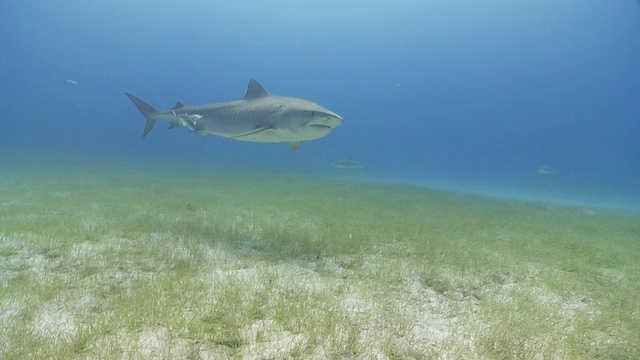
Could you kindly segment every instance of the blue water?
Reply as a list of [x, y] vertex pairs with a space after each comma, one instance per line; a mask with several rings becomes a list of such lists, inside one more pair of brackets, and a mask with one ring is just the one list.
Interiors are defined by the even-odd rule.
[[[397, 182], [409, 182], [473, 192], [640, 210], [640, 7], [638, 1], [563, 0], [457, 1], [424, 0], [372, 1], [190, 1], [57, 1], [15, 1], [3, 5], [0, 15], [0, 95], [3, 104], [0, 137], [0, 177], [15, 164], [47, 160], [51, 166], [72, 162], [88, 163], [187, 164], [205, 167], [232, 166], [263, 171], [297, 172]], [[169, 131], [161, 123], [143, 140], [144, 119], [122, 92], [132, 92], [159, 108], [170, 108], [177, 100], [193, 105], [242, 98], [249, 78], [256, 78], [272, 94], [308, 98], [342, 115], [345, 122], [325, 138], [304, 143], [293, 153], [287, 144], [245, 143], [213, 136], [201, 137], [182, 128]], [[346, 156], [369, 165], [369, 172], [350, 174], [331, 168], [328, 163]], [[557, 168], [558, 174], [541, 174], [536, 170], [545, 165]]]

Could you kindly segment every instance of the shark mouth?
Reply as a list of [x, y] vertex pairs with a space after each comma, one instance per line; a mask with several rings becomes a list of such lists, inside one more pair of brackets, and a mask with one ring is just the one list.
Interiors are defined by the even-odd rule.
[[319, 124], [309, 124], [305, 126], [315, 128], [322, 129], [332, 129], [332, 127], [327, 125]]

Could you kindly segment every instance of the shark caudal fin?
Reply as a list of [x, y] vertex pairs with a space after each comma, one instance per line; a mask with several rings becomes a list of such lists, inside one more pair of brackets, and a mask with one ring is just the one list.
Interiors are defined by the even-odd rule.
[[157, 111], [154, 107], [144, 101], [133, 95], [128, 93], [124, 93], [134, 104], [146, 119], [146, 123], [143, 135], [144, 139], [152, 129], [155, 124], [156, 120], [150, 116]]

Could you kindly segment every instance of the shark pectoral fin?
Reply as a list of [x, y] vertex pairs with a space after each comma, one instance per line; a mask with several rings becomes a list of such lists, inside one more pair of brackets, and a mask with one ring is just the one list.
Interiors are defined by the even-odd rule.
[[208, 134], [204, 131], [198, 131], [200, 135], [204, 137], [205, 136]]
[[296, 141], [294, 142], [289, 142], [290, 146], [293, 152], [294, 151], [298, 149], [300, 145], [300, 141]]
[[168, 128], [168, 129], [172, 129], [178, 127], [179, 125], [178, 123], [174, 123], [172, 122]]
[[230, 138], [237, 139], [248, 136], [257, 134], [258, 133], [271, 129], [271, 127], [269, 126], [261, 126], [250, 131], [232, 136], [230, 136]]

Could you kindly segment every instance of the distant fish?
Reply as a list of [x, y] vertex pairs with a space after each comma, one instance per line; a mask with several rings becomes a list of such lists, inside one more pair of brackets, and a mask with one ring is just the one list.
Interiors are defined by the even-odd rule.
[[341, 169], [362, 169], [366, 171], [368, 168], [368, 166], [351, 159], [341, 159], [331, 163], [331, 166]]
[[77, 81], [71, 80], [66, 80], [66, 82], [74, 85], [78, 85], [79, 83]]
[[539, 174], [548, 175], [555, 175], [559, 173], [559, 171], [556, 167], [548, 165], [543, 165], [537, 169], [537, 171]]

